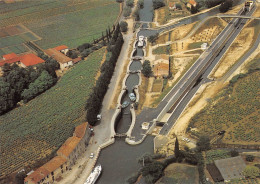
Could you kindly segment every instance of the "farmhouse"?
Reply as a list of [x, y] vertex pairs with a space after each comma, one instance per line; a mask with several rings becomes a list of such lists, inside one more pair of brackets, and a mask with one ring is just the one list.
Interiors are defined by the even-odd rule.
[[35, 65], [44, 62], [44, 60], [43, 60], [34, 54], [32, 53], [21, 55], [19, 56], [14, 53], [10, 53], [12, 54], [3, 55], [3, 58], [4, 59], [0, 60], [0, 67], [1, 67], [6, 63], [11, 64], [16, 63], [22, 67], [26, 67]]
[[50, 49], [45, 50], [45, 53], [49, 55], [51, 57], [52, 57], [60, 63], [60, 67], [62, 71], [63, 70], [68, 67], [73, 65], [73, 63], [72, 59], [68, 57], [59, 51], [54, 48], [50, 48]]
[[62, 177], [62, 174], [66, 171], [70, 169], [76, 162], [76, 160], [81, 154], [85, 152], [91, 135], [91, 132], [88, 126], [88, 123], [84, 123], [76, 127], [72, 137], [69, 137], [66, 141], [59, 149], [57, 152], [57, 156], [52, 159], [48, 162], [27, 176], [24, 181], [25, 184], [39, 184], [48, 183], [50, 184], [55, 182], [58, 178]]
[[194, 7], [198, 6], [197, 5], [196, 1], [195, 0], [191, 0], [187, 3], [187, 7], [190, 8], [193, 6]]
[[69, 50], [67, 46], [65, 45], [60, 45], [62, 46], [58, 46], [54, 48], [56, 50], [66, 55], [66, 54]]
[[241, 156], [237, 156], [237, 157], [226, 158], [226, 159], [215, 160], [213, 165], [207, 165], [207, 168], [210, 174], [215, 182], [223, 181], [227, 182], [231, 180], [232, 179], [238, 179], [243, 178], [243, 174], [242, 173], [246, 166]]

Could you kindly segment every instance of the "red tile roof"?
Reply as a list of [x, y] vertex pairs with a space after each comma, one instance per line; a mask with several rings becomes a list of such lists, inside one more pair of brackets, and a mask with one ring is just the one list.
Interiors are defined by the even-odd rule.
[[77, 57], [79, 58], [72, 59], [72, 60], [74, 64], [77, 63], [82, 60], [81, 57]]
[[87, 123], [84, 123], [80, 125], [75, 128], [74, 135], [75, 136], [79, 138], [83, 138], [85, 134], [87, 126]]
[[189, 3], [194, 6], [196, 6], [196, 4], [197, 4], [195, 0], [190, 0]]
[[21, 63], [22, 63], [26, 66], [30, 66], [45, 62], [45, 61], [34, 54], [30, 53], [30, 54], [23, 55], [21, 59]]
[[62, 46], [58, 46], [54, 48], [55, 50], [60, 51], [65, 49], [69, 49], [68, 48], [66, 45], [60, 45]]
[[169, 2], [169, 7], [171, 8], [175, 7], [175, 2]]
[[67, 63], [73, 60], [55, 49], [50, 49], [52, 48], [45, 50], [45, 53], [49, 55], [51, 57], [52, 57], [60, 63]]
[[35, 183], [39, 182], [49, 174], [57, 169], [67, 161], [68, 160], [60, 156], [56, 156], [48, 162], [36, 170], [31, 174], [26, 177], [24, 181], [30, 181]]
[[14, 58], [6, 60], [0, 60], [0, 67], [1, 67], [6, 63], [10, 64], [18, 62], [21, 60], [21, 57], [17, 57], [15, 58]]
[[11, 54], [7, 54], [2, 56], [3, 58], [3, 59], [7, 60], [12, 59], [17, 57], [18, 56], [14, 53], [9, 53]]
[[69, 157], [69, 156], [74, 150], [78, 144], [80, 142], [81, 138], [76, 137], [72, 136], [74, 137], [69, 137], [66, 141], [59, 149], [57, 152], [57, 155], [62, 156]]

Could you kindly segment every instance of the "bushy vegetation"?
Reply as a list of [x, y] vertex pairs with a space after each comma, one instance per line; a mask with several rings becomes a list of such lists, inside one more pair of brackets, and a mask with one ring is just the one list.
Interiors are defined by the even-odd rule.
[[123, 32], [127, 32], [128, 30], [128, 23], [125, 21], [121, 21], [120, 24], [120, 30]]
[[15, 64], [11, 66], [10, 64], [6, 64], [2, 67], [3, 75], [0, 79], [0, 95], [1, 93], [0, 102], [0, 115], [5, 113], [9, 111], [14, 108], [19, 101], [23, 100], [26, 102], [30, 100], [43, 92], [48, 89], [55, 84], [57, 80], [57, 76], [55, 70], [59, 69], [59, 63], [55, 60], [45, 55], [40, 55], [46, 62], [39, 64], [35, 66], [30, 66], [26, 68], [22, 68]]
[[219, 8], [220, 12], [224, 13], [228, 11], [232, 6], [233, 3], [232, 0], [226, 0], [222, 3], [221, 4]]
[[145, 77], [149, 77], [152, 76], [153, 73], [152, 70], [150, 62], [151, 61], [145, 60], [142, 66], [142, 73], [143, 73]]
[[154, 11], [156, 9], [158, 9], [165, 6], [165, 4], [164, 0], [153, 0], [153, 7]]
[[57, 84], [44, 93], [40, 95], [26, 104], [7, 113], [1, 116], [0, 117], [1, 152], [1, 159], [2, 161], [0, 166], [1, 174], [7, 174], [27, 165], [33, 165], [34, 162], [42, 159], [49, 155], [63, 144], [67, 138], [71, 136], [74, 130], [74, 127], [85, 121], [85, 111], [84, 109], [85, 103], [95, 83], [95, 77], [100, 66], [100, 63], [104, 55], [105, 49], [101, 49], [93, 53], [88, 57], [87, 61], [83, 61], [74, 66], [65, 74]]
[[108, 86], [112, 77], [117, 60], [121, 50], [121, 48], [124, 42], [122, 34], [120, 31], [120, 27], [118, 23], [116, 30], [115, 30], [107, 48], [108, 53], [106, 59], [101, 68], [101, 74], [97, 81], [95, 86], [93, 89], [89, 99], [87, 101], [85, 108], [87, 110], [87, 114], [86, 118], [89, 124], [93, 126], [97, 123], [97, 116], [100, 112], [102, 106], [102, 102], [108, 88]]

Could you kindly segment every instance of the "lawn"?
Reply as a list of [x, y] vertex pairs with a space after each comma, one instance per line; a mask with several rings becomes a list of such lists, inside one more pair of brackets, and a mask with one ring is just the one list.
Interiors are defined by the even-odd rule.
[[61, 1], [57, 0], [47, 0], [43, 1], [28, 1], [18, 2], [15, 4], [5, 4], [0, 9], [0, 23], [2, 27], [21, 24], [25, 26], [37, 35], [43, 39], [35, 42], [44, 49], [64, 44], [72, 48], [74, 48], [81, 44], [88, 42], [92, 42], [93, 38], [97, 38], [101, 36], [103, 31], [105, 33], [109, 25], [111, 28], [119, 13], [120, 8], [118, 3], [114, 0], [94, 0], [90, 1], [80, 0], [65, 0]]
[[4, 115], [0, 116], [1, 153], [1, 171], [1, 175], [10, 173], [31, 163], [38, 159], [43, 158], [61, 145], [67, 138], [71, 136], [75, 127], [85, 121], [85, 113], [84, 108], [87, 99], [95, 82], [95, 77], [99, 68], [105, 49], [101, 49], [91, 54], [86, 61], [82, 61], [69, 70], [56, 85], [41, 95], [32, 100], [28, 103], [15, 109]]

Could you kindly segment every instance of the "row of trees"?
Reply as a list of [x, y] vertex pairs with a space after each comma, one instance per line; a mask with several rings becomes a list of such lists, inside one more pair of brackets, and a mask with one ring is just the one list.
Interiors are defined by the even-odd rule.
[[165, 4], [164, 0], [153, 0], [153, 7], [154, 11], [156, 9], [158, 9], [165, 6]]
[[45, 60], [45, 62], [34, 66], [30, 66], [26, 68], [19, 67], [17, 64], [9, 65], [11, 64], [6, 64], [2, 67], [3, 75], [0, 79], [0, 113], [1, 115], [9, 111], [15, 107], [18, 102], [22, 100], [25, 102], [27, 102], [51, 87], [57, 82], [57, 76], [55, 70], [59, 69], [60, 65], [56, 60], [47, 56], [42, 53], [39, 53], [38, 56]]
[[115, 66], [123, 44], [124, 42], [122, 34], [120, 30], [120, 28], [119, 24], [118, 24], [111, 38], [107, 48], [108, 53], [107, 53], [105, 61], [101, 67], [101, 74], [97, 81], [95, 86], [92, 91], [87, 101], [85, 108], [87, 112], [86, 119], [90, 125], [94, 126], [96, 124], [97, 120], [97, 116], [100, 112], [102, 106], [102, 102], [107, 90], [114, 71]]

